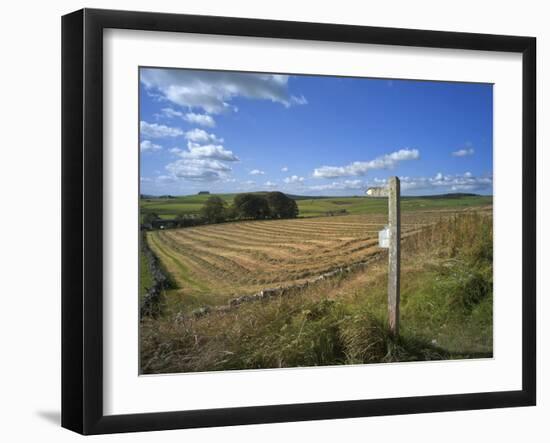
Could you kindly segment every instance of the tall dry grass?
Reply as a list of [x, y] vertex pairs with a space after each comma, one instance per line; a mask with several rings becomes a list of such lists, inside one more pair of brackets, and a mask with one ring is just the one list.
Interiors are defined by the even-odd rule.
[[386, 290], [387, 278], [385, 262], [379, 262], [366, 270], [324, 281], [292, 296], [246, 303], [231, 311], [211, 313], [200, 318], [169, 316], [157, 319], [145, 319], [141, 325], [141, 368], [144, 373], [157, 373], [373, 363], [458, 358], [487, 357], [492, 354], [492, 220], [490, 216], [472, 213], [441, 220], [417, 234], [406, 239], [403, 245], [401, 319], [402, 330], [398, 338], [388, 333], [386, 319]]

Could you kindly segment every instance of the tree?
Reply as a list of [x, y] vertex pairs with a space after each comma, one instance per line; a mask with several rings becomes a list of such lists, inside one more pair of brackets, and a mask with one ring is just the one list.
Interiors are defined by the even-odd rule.
[[226, 221], [227, 220], [234, 220], [238, 218], [239, 217], [237, 211], [236, 207], [233, 205], [226, 207], [225, 212]]
[[178, 227], [186, 227], [193, 226], [197, 224], [195, 218], [191, 217], [185, 213], [182, 212], [177, 214], [174, 219], [177, 226]]
[[143, 217], [143, 224], [148, 225], [152, 225], [152, 223], [160, 218], [156, 213], [152, 212], [147, 212]]
[[210, 223], [219, 223], [225, 221], [226, 217], [226, 203], [221, 197], [213, 196], [208, 198], [208, 199], [203, 206], [200, 211], [202, 217]]
[[298, 207], [295, 201], [283, 193], [276, 191], [274, 192], [269, 192], [266, 197], [272, 217], [275, 218], [296, 218], [299, 212]]
[[243, 194], [238, 194], [234, 200], [234, 207], [238, 217], [247, 219], [251, 218], [256, 219], [261, 219], [268, 218], [270, 214], [269, 206], [266, 198], [258, 194], [247, 193]]

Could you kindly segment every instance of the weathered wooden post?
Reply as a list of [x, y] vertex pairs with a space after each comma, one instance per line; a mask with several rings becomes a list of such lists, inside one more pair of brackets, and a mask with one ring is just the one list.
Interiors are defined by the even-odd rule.
[[399, 316], [400, 294], [400, 234], [401, 230], [400, 211], [400, 181], [398, 177], [394, 176], [389, 179], [388, 211], [389, 217], [389, 248], [388, 255], [389, 259], [388, 266], [388, 304], [389, 324], [390, 330], [394, 335], [398, 335], [399, 331]]
[[387, 188], [379, 187], [369, 188], [366, 193], [368, 196], [377, 197], [388, 197], [388, 214], [389, 222], [387, 228], [379, 232], [379, 246], [388, 249], [388, 311], [389, 327], [392, 334], [398, 335], [399, 331], [400, 278], [400, 234], [401, 230], [400, 211], [400, 181], [398, 177], [394, 176], [389, 178], [388, 184]]

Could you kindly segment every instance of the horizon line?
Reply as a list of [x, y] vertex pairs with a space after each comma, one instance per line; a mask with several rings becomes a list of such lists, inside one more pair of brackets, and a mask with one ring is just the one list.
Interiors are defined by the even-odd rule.
[[[257, 191], [229, 192], [218, 192], [200, 191], [195, 193], [185, 194], [175, 194], [171, 193], [157, 194], [140, 193], [140, 199], [142, 196], [149, 197], [162, 197], [166, 196], [175, 197], [186, 197], [202, 195], [209, 195], [213, 196], [222, 195], [232, 195], [252, 193], [259, 193], [280, 192], [286, 195], [301, 197], [322, 198], [351, 198], [362, 197], [371, 199], [376, 197], [367, 196], [366, 194], [334, 195], [319, 195], [297, 194], [274, 190], [261, 190]], [[479, 196], [480, 197], [493, 197], [493, 194], [485, 194], [469, 192], [444, 192], [446, 193], [432, 194], [421, 194], [417, 195], [401, 194], [401, 197], [432, 197], [450, 195]]]

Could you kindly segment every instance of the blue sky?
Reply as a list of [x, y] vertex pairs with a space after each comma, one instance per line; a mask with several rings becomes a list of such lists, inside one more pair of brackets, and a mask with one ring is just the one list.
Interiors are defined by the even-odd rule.
[[456, 192], [492, 193], [493, 96], [492, 85], [442, 82], [270, 74], [172, 69], [140, 68], [140, 175], [141, 193], [156, 195], [166, 194], [185, 195], [207, 190], [213, 193], [275, 190], [302, 195], [362, 195], [368, 186], [383, 185], [388, 176], [396, 175], [401, 178], [403, 195], [426, 195]]

